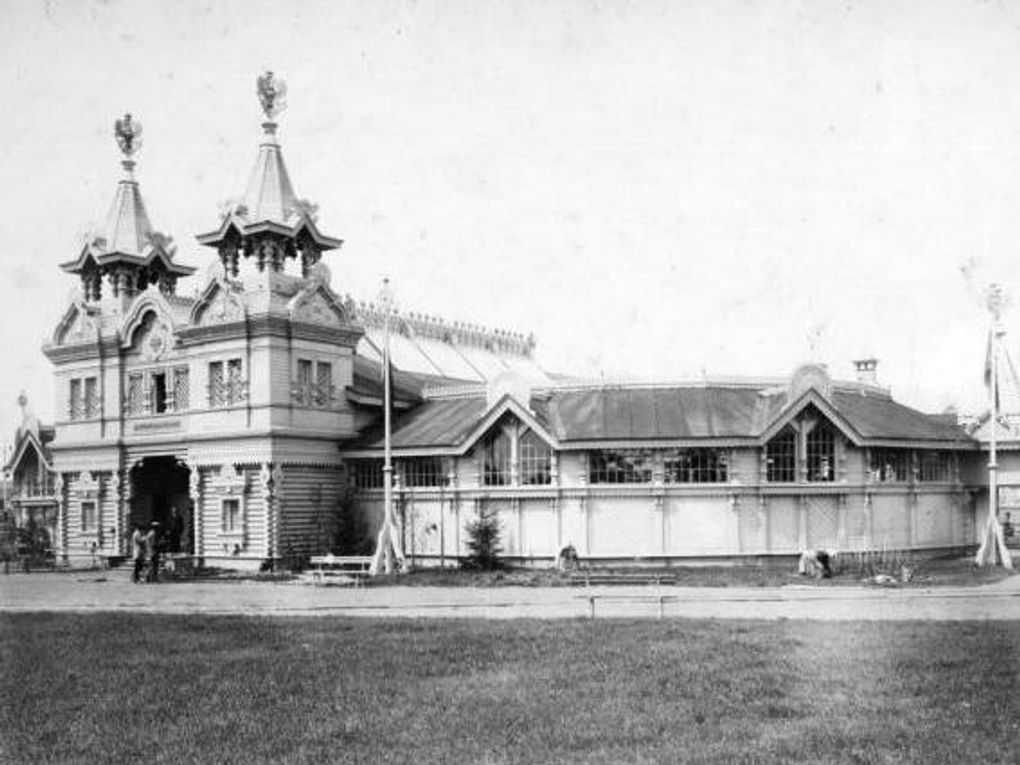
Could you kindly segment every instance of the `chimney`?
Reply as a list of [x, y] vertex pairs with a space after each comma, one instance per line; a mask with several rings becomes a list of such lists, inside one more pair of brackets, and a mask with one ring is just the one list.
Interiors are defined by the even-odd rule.
[[856, 380], [860, 383], [872, 385], [877, 385], [877, 368], [878, 360], [874, 358], [867, 358], [853, 361], [856, 373]]

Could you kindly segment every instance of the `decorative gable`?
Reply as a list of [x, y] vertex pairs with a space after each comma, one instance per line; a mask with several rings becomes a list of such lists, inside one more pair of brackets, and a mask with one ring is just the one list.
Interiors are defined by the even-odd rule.
[[330, 274], [328, 267], [320, 262], [312, 267], [308, 276], [303, 280], [301, 288], [287, 304], [288, 311], [293, 321], [337, 327], [352, 320], [346, 308], [338, 301], [329, 288]]
[[97, 319], [92, 316], [83, 300], [75, 299], [60, 321], [54, 333], [53, 340], [55, 345], [68, 345], [98, 341], [100, 333]]
[[158, 291], [149, 290], [133, 304], [120, 328], [121, 344], [122, 348], [130, 348], [140, 353], [147, 361], [158, 361], [171, 354], [176, 343], [170, 309], [162, 295]]
[[245, 320], [246, 311], [244, 304], [233, 285], [222, 277], [217, 277], [208, 284], [192, 310], [190, 320], [191, 326], [206, 326], [236, 322]]

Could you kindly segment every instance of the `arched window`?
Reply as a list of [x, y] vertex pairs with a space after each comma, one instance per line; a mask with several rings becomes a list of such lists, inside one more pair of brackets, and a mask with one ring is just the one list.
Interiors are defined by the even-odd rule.
[[519, 443], [519, 452], [521, 483], [527, 485], [543, 485], [551, 483], [550, 461], [551, 453], [550, 447], [532, 431], [529, 430], [521, 436]]
[[808, 482], [834, 482], [835, 470], [835, 435], [832, 429], [826, 424], [819, 422], [808, 432], [806, 441], [807, 477]]
[[794, 482], [796, 478], [796, 434], [792, 428], [788, 426], [766, 444], [766, 477], [768, 482]]
[[511, 437], [505, 428], [497, 427], [487, 435], [482, 444], [482, 459], [483, 485], [490, 486], [498, 486], [509, 485], [511, 478], [511, 470], [512, 448]]

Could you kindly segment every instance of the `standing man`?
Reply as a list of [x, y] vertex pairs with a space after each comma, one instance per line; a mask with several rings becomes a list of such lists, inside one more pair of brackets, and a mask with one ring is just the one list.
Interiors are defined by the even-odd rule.
[[172, 505], [167, 534], [167, 551], [172, 554], [181, 553], [181, 542], [184, 526], [184, 520], [179, 511], [176, 505]]
[[135, 584], [140, 583], [142, 571], [146, 561], [147, 553], [147, 536], [142, 530], [141, 525], [136, 525], [131, 537], [132, 553], [134, 565], [132, 579]]
[[158, 574], [159, 568], [161, 547], [162, 541], [160, 537], [160, 524], [154, 520], [145, 536], [150, 565], [147, 581], [154, 583], [158, 582]]

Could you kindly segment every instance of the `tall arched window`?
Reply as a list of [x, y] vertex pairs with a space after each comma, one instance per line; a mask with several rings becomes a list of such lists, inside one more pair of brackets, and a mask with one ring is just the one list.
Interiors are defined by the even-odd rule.
[[808, 432], [806, 441], [807, 477], [808, 482], [829, 482], [834, 481], [835, 471], [835, 435], [832, 429], [826, 424], [820, 422]]
[[551, 483], [550, 461], [551, 453], [550, 447], [532, 431], [529, 430], [521, 436], [519, 443], [519, 452], [521, 483], [527, 485], [542, 485]]
[[508, 485], [511, 480], [511, 471], [512, 449], [511, 437], [505, 428], [497, 427], [486, 436], [482, 444], [482, 461], [483, 485], [490, 486], [497, 486]]
[[789, 425], [766, 444], [766, 477], [768, 482], [794, 482], [796, 478], [796, 432]]

